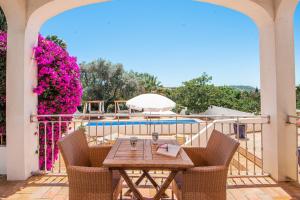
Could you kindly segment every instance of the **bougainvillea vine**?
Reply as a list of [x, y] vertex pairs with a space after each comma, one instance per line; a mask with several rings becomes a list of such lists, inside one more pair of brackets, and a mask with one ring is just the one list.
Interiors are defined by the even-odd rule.
[[[38, 95], [38, 115], [65, 114], [72, 114], [76, 112], [77, 108], [81, 103], [82, 93], [82, 86], [80, 80], [80, 70], [75, 57], [70, 56], [67, 51], [55, 43], [44, 38], [40, 35], [38, 39], [38, 46], [34, 48], [38, 74], [38, 83], [33, 92]], [[56, 143], [62, 133], [66, 132], [69, 124], [58, 122], [60, 120], [65, 121], [69, 121], [72, 119], [67, 117], [62, 118], [54, 117], [39, 117], [39, 121], [45, 121], [48, 123], [39, 123], [39, 139], [40, 143], [39, 156], [39, 163], [41, 171], [45, 169], [50, 170], [58, 156], [58, 148]]]
[[6, 61], [7, 43], [7, 36], [6, 32], [1, 32], [0, 30], [0, 136], [3, 135], [5, 135], [6, 131]]

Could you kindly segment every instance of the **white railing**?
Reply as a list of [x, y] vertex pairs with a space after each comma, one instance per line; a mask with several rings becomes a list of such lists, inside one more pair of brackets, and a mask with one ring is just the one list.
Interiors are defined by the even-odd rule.
[[57, 151], [56, 141], [61, 138], [79, 128], [85, 129], [89, 145], [104, 144], [113, 144], [116, 139], [120, 137], [126, 137], [134, 135], [141, 137], [150, 137], [152, 132], [158, 132], [161, 138], [175, 138], [182, 146], [205, 146], [210, 136], [212, 130], [216, 129], [225, 134], [240, 141], [241, 146], [234, 157], [230, 167], [229, 176], [261, 176], [266, 175], [263, 171], [263, 128], [265, 124], [269, 123], [269, 116], [235, 116], [213, 115], [165, 115], [160, 118], [153, 118], [149, 115], [146, 119], [140, 114], [132, 114], [129, 119], [123, 119], [119, 116], [112, 114], [106, 114], [102, 115], [96, 114], [75, 114], [73, 115], [31, 115], [31, 122], [37, 124], [37, 140], [40, 145], [37, 151], [41, 159], [40, 164], [41, 170], [58, 173], [65, 172], [64, 166], [60, 155]]

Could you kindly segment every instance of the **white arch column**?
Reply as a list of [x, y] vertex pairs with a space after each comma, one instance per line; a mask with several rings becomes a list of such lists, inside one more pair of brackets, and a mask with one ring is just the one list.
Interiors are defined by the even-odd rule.
[[260, 35], [261, 87], [261, 99], [262, 113], [271, 115], [271, 123], [265, 126], [263, 138], [263, 147], [264, 169], [271, 174], [272, 177], [279, 181], [290, 180], [297, 180], [297, 174], [296, 139], [296, 129], [294, 125], [290, 125], [286, 123], [287, 115], [296, 115], [296, 100], [295, 77], [294, 40], [293, 20], [294, 12], [297, 2], [296, 0], [287, 0], [290, 4], [290, 8], [285, 7], [281, 12], [280, 7], [285, 5], [279, 4], [276, 14], [275, 21], [263, 24], [259, 27]]
[[33, 134], [36, 130], [35, 125], [30, 123], [30, 114], [35, 113], [37, 102], [37, 97], [33, 94], [32, 90], [36, 82], [36, 69], [34, 66], [34, 62], [32, 59], [32, 49], [37, 39], [37, 32], [33, 30], [30, 33], [26, 32], [26, 26], [27, 22], [26, 13], [26, 5], [19, 2], [22, 1], [15, 1], [6, 1], [2, 7], [6, 15], [8, 23], [8, 38], [7, 61], [7, 87], [6, 91], [7, 95], [6, 125], [7, 129], [7, 157], [6, 155], [7, 177], [8, 180], [24, 180], [30, 176], [32, 171], [38, 170], [38, 156], [35, 152], [37, 149], [37, 137]]

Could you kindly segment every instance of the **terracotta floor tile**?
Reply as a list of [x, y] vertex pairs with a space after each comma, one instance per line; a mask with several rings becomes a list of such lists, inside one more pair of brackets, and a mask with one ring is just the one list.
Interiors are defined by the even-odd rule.
[[[0, 182], [0, 199], [24, 200], [28, 199], [41, 200], [68, 200], [68, 188], [66, 175], [53, 175], [49, 174], [44, 176], [32, 177], [25, 181], [12, 182], [1, 179]], [[273, 200], [271, 199], [280, 200], [293, 200], [300, 199], [300, 188], [299, 184], [293, 183], [280, 183], [278, 184], [269, 177], [245, 177], [241, 178], [229, 178], [228, 181], [227, 200]], [[150, 197], [155, 194], [155, 190], [149, 187], [149, 182], [143, 181], [141, 185], [141, 191], [145, 196]], [[166, 193], [171, 197], [171, 191], [169, 188]], [[161, 178], [156, 178], [157, 183], [161, 183]], [[125, 197], [122, 199], [127, 200], [132, 199], [129, 197]], [[127, 190], [125, 187], [124, 192]], [[156, 176], [157, 174], [152, 175]]]

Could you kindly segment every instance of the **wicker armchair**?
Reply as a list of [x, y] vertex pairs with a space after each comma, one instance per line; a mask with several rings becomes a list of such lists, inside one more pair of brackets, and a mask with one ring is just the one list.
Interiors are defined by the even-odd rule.
[[110, 150], [111, 146], [101, 146], [89, 147], [84, 133], [81, 129], [66, 136], [59, 140], [58, 145], [61, 152], [66, 165], [69, 183], [69, 200], [83, 200], [81, 199], [89, 200], [117, 200], [119, 195], [122, 189], [122, 183], [121, 176], [117, 172], [101, 167], [103, 161]]
[[190, 158], [193, 162], [195, 166], [194, 168], [188, 170], [178, 174], [172, 183], [172, 191], [176, 196], [178, 200], [226, 200], [226, 184], [228, 169], [231, 160], [239, 145], [238, 142], [225, 135], [221, 133], [216, 130], [214, 130], [209, 140], [206, 148], [192, 147], [185, 147], [184, 149]]

